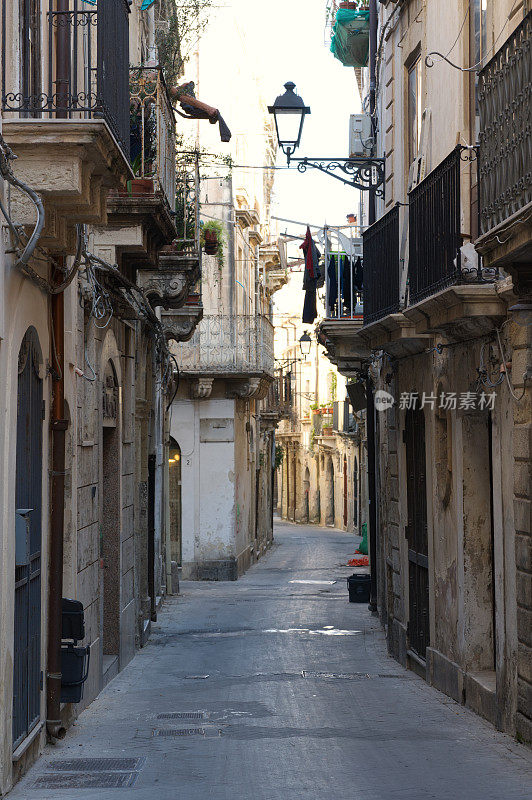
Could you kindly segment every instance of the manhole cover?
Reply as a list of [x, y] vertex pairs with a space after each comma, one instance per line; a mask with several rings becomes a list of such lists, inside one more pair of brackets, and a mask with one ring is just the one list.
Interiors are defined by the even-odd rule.
[[76, 758], [51, 762], [48, 766], [49, 769], [62, 772], [81, 772], [132, 771], [140, 769], [144, 762], [144, 758]]
[[178, 720], [183, 719], [198, 720], [202, 720], [205, 716], [203, 712], [174, 712], [170, 713], [165, 713], [157, 715], [157, 719]]
[[33, 784], [33, 788], [50, 789], [104, 789], [111, 788], [132, 787], [135, 783], [139, 774], [138, 772], [89, 772], [85, 773], [53, 773], [41, 775]]
[[190, 729], [159, 729], [154, 731], [154, 736], [171, 737], [189, 736], [198, 735], [204, 736], [206, 731], [202, 728], [192, 728]]

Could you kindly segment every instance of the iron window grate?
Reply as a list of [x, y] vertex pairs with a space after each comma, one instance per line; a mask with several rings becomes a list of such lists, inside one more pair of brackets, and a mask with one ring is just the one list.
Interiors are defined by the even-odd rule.
[[202, 712], [170, 712], [168, 713], [164, 713], [157, 715], [157, 719], [162, 720], [166, 719], [167, 720], [202, 720], [205, 718], [205, 714]]

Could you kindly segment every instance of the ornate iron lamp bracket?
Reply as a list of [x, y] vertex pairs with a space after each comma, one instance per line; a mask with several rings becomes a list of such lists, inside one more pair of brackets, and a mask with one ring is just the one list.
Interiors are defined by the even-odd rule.
[[296, 162], [298, 170], [303, 173], [309, 168], [316, 169], [335, 178], [348, 185], [357, 188], [362, 191], [374, 190], [377, 196], [384, 197], [385, 169], [385, 159], [372, 157], [337, 158], [332, 159], [303, 157], [305, 158], [291, 158], [290, 161]]

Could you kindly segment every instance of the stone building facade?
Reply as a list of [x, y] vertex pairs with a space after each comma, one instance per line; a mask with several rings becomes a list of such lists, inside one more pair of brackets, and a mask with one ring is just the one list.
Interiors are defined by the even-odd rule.
[[[97, 7], [61, 0], [51, 13], [45, 0], [25, 0], [17, 4], [2, 2], [1, 198], [3, 216], [0, 261], [0, 404], [5, 422], [0, 435], [2, 476], [0, 573], [0, 794], [6, 792], [40, 753], [47, 737], [62, 738], [71, 722], [146, 641], [161, 598], [171, 587], [167, 553], [168, 508], [165, 410], [176, 385], [168, 341], [190, 337], [202, 313], [196, 302], [185, 303], [200, 278], [199, 215], [196, 240], [188, 242], [176, 222], [175, 118], [162, 71], [157, 65], [154, 16], [167, 6], [141, 10], [141, 2], [99, 0]], [[62, 651], [62, 597], [82, 602], [86, 627], [77, 645], [84, 648], [88, 674], [80, 702], [68, 702], [65, 690], [65, 663]], [[113, 92], [103, 74], [112, 64]]]
[[[375, 394], [376, 494], [377, 524], [370, 532], [374, 547], [373, 571], [377, 588], [374, 603], [386, 628], [390, 652], [433, 685], [523, 740], [531, 741], [530, 495], [530, 259], [529, 194], [524, 186], [529, 169], [530, 130], [526, 126], [522, 86], [530, 66], [530, 13], [527, 4], [407, 2], [380, 4], [374, 154], [386, 158], [385, 185], [377, 206], [377, 221], [364, 232], [364, 324], [338, 329], [322, 324], [330, 357], [342, 373], [371, 386]], [[471, 72], [461, 71], [439, 57], [452, 47], [448, 59], [456, 66], [477, 65]], [[368, 72], [359, 72], [363, 95], [369, 91]], [[496, 142], [511, 141], [515, 161]]]

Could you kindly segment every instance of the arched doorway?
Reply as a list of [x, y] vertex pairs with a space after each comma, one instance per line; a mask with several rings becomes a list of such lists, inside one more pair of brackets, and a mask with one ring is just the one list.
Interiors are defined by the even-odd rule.
[[41, 664], [41, 590], [42, 492], [43, 383], [40, 373], [42, 357], [37, 333], [34, 328], [28, 328], [21, 345], [18, 361], [17, 427], [15, 489], [15, 587], [14, 610], [13, 719], [13, 750], [40, 721]]
[[310, 520], [310, 471], [307, 466], [305, 470], [304, 483], [304, 519], [308, 524]]
[[110, 662], [119, 655], [120, 649], [121, 526], [120, 475], [119, 395], [117, 374], [112, 361], [108, 360], [104, 370], [102, 393], [102, 527], [103, 585], [102, 631], [104, 666], [104, 675]]
[[297, 502], [297, 458], [294, 450], [291, 462], [291, 466], [290, 485], [291, 486], [289, 520], [295, 521]]
[[334, 477], [334, 468], [332, 458], [328, 458], [326, 476], [327, 496], [327, 500], [325, 520], [325, 525], [334, 526], [335, 522], [335, 500]]
[[170, 438], [169, 451], [169, 490], [170, 524], [171, 556], [172, 566], [175, 564], [179, 568], [182, 564], [182, 532], [181, 463], [181, 450], [177, 442], [172, 438]]

